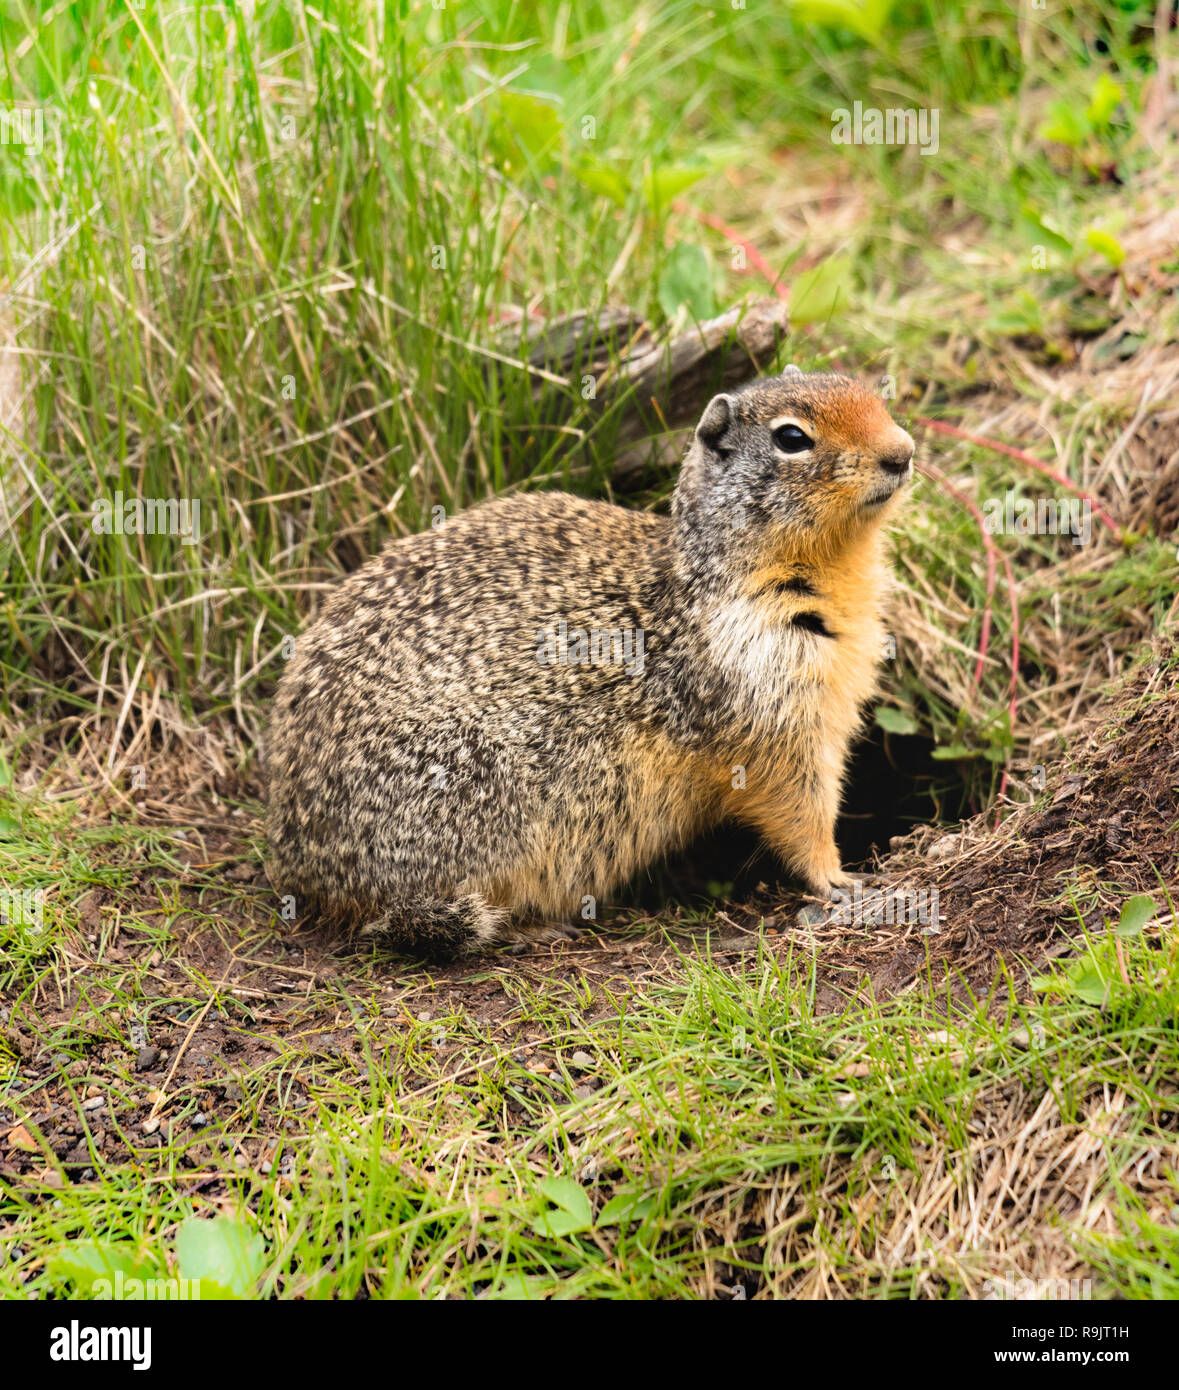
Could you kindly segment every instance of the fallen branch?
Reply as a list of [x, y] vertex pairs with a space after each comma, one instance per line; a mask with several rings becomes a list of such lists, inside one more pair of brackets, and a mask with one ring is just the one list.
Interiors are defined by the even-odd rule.
[[[538, 323], [532, 319], [512, 325], [499, 335], [502, 346], [527, 357], [528, 366], [551, 380], [559, 374], [575, 389], [592, 381], [591, 400], [601, 412], [620, 409], [619, 452], [612, 471], [617, 479], [635, 471], [650, 457], [650, 437], [693, 426], [711, 394], [738, 385], [766, 369], [788, 332], [788, 316], [781, 300], [758, 296], [671, 337], [655, 334], [639, 316], [626, 308], [606, 308], [595, 313], [581, 312]], [[539, 398], [550, 389], [539, 380], [533, 390]]]

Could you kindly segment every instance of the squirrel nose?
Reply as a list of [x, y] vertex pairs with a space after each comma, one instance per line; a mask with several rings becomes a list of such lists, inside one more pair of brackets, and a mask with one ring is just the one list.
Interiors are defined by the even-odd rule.
[[879, 454], [877, 460], [878, 464], [885, 472], [897, 476], [903, 475], [908, 471], [914, 452], [914, 443], [907, 434], [903, 434], [902, 439]]

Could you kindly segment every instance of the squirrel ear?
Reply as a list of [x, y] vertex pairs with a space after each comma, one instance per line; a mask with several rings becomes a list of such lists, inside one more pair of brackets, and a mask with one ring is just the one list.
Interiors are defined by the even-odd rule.
[[709, 449], [715, 450], [728, 429], [732, 419], [731, 398], [722, 392], [712, 399], [705, 410], [696, 428], [696, 438]]

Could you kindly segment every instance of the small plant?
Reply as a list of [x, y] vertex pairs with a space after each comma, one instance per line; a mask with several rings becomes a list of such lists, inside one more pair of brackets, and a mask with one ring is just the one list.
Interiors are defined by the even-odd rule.
[[1089, 942], [1088, 949], [1062, 971], [1037, 978], [1034, 987], [1043, 992], [1073, 997], [1103, 1008], [1113, 1003], [1135, 999], [1145, 986], [1144, 982], [1134, 980], [1127, 970], [1121, 943], [1139, 936], [1156, 914], [1156, 906], [1153, 899], [1145, 894], [1129, 898], [1122, 908], [1115, 928], [1106, 920], [1106, 936]]
[[242, 1221], [225, 1215], [209, 1219], [189, 1217], [177, 1229], [174, 1250], [175, 1277], [170, 1277], [167, 1263], [127, 1242], [71, 1242], [59, 1250], [49, 1261], [49, 1275], [55, 1286], [70, 1284], [76, 1295], [102, 1298], [119, 1297], [138, 1299], [155, 1296], [154, 1289], [178, 1281], [184, 1296], [215, 1301], [242, 1300], [254, 1297], [266, 1263], [263, 1237]]

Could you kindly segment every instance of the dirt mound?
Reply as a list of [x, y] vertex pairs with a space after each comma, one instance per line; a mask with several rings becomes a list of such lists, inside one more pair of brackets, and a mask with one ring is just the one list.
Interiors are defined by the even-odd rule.
[[935, 980], [947, 969], [973, 988], [985, 993], [1000, 961], [1035, 964], [1067, 950], [1082, 926], [1096, 929], [1129, 895], [1179, 889], [1179, 651], [1168, 641], [1104, 700], [1074, 756], [1044, 773], [1045, 789], [1035, 800], [1006, 810], [997, 826], [994, 809], [963, 823], [953, 835], [925, 825], [898, 842], [882, 863], [883, 901], [865, 901], [865, 914], [888, 910], [889, 895], [906, 888], [922, 904], [936, 904], [937, 919], [904, 924], [870, 923], [861, 931], [830, 923], [813, 927], [830, 1003], [842, 1002], [848, 992], [869, 986], [878, 999], [910, 988], [929, 967]]

